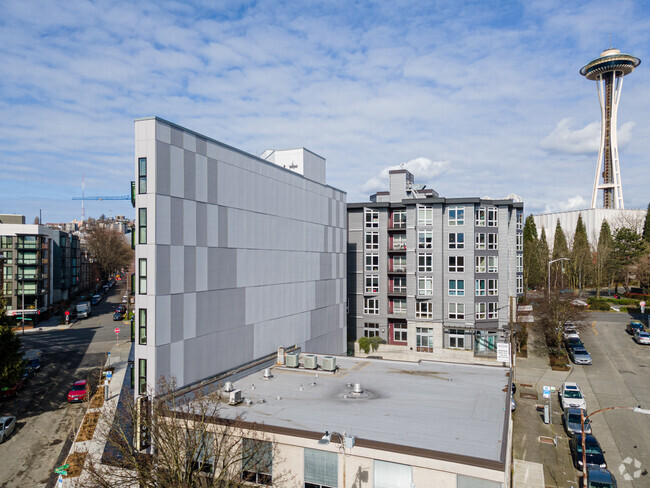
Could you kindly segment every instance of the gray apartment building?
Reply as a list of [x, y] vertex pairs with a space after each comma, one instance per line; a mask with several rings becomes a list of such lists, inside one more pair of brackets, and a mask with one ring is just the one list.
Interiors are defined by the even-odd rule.
[[161, 377], [174, 378], [178, 387], [188, 385], [251, 362], [277, 350], [278, 346], [298, 346], [307, 351], [340, 354], [346, 351], [345, 301], [346, 297], [346, 194], [325, 184], [325, 159], [305, 149], [266, 152], [260, 158], [155, 117], [135, 120], [136, 294], [136, 335], [135, 358], [136, 395], [149, 393]]
[[35, 322], [46, 314], [55, 303], [69, 298], [79, 291], [80, 268], [81, 254], [78, 237], [68, 233], [36, 224], [25, 224], [25, 218], [21, 215], [0, 215], [0, 251], [5, 257], [2, 269], [3, 278], [2, 287], [2, 294], [6, 302], [7, 315], [23, 318], [23, 313]]
[[523, 203], [511, 199], [495, 200], [480, 198], [442, 198], [434, 191], [415, 184], [413, 175], [405, 169], [390, 170], [390, 190], [372, 195], [369, 202], [348, 204], [348, 332], [350, 341], [363, 337], [379, 336], [386, 341], [375, 354], [385, 358], [402, 359], [431, 358], [464, 362], [495, 361], [498, 342], [509, 342], [510, 318], [515, 312], [516, 297], [523, 294]]

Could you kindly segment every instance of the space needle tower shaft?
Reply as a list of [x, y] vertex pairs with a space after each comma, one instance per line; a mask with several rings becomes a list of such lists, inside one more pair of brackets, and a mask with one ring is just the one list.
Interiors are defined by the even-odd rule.
[[629, 74], [641, 63], [640, 59], [627, 54], [623, 54], [617, 49], [610, 48], [601, 53], [600, 57], [592, 61], [581, 69], [580, 73], [588, 79], [597, 82], [598, 94], [601, 111], [601, 133], [597, 164], [591, 203], [591, 208], [596, 208], [598, 190], [603, 190], [603, 208], [612, 209], [624, 209], [624, 204], [618, 151], [617, 128], [617, 114], [624, 76]]

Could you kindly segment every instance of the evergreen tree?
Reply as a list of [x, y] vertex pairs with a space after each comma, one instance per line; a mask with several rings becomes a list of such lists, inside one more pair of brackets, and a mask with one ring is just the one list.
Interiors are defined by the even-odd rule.
[[586, 230], [581, 214], [579, 214], [574, 237], [570, 258], [569, 267], [571, 271], [571, 284], [572, 288], [583, 289], [591, 274], [593, 260]]
[[544, 283], [544, 272], [542, 263], [536, 227], [532, 213], [526, 219], [523, 231], [523, 248], [524, 270], [524, 293], [530, 288], [536, 288]]
[[625, 289], [629, 291], [629, 282], [633, 267], [637, 264], [637, 260], [644, 254], [646, 247], [642, 237], [634, 229], [623, 227], [617, 230], [614, 236], [613, 245], [613, 252], [615, 268], [618, 273], [617, 278], [624, 283]]
[[595, 268], [594, 273], [595, 283], [597, 290], [597, 297], [600, 297], [600, 289], [605, 283], [609, 283], [611, 277], [613, 241], [611, 230], [608, 223], [605, 219], [601, 226], [594, 263]]
[[[566, 236], [560, 225], [559, 219], [558, 219], [555, 232], [554, 239], [552, 258], [554, 260], [561, 258], [570, 258]], [[560, 260], [551, 270], [551, 284], [556, 287], [565, 285], [568, 281], [564, 279], [564, 274], [565, 262]]]
[[647, 211], [644, 223], [643, 231], [642, 236], [643, 234], [643, 240], [650, 243], [650, 204], [648, 204]]
[[6, 315], [4, 300], [0, 296], [0, 388], [7, 387], [11, 387], [23, 376], [25, 364], [19, 351], [21, 346], [20, 340], [12, 330], [9, 319]]
[[545, 229], [543, 226], [542, 228], [539, 241], [538, 253], [539, 252], [540, 265], [542, 269], [543, 282], [545, 287], [547, 286], [546, 282], [547, 268], [550, 257], [550, 252]]

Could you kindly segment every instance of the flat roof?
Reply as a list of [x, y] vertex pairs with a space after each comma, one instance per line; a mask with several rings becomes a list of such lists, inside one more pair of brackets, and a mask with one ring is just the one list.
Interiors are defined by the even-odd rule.
[[[493, 465], [504, 461], [510, 411], [509, 410], [509, 368], [427, 361], [413, 362], [378, 360], [335, 356], [338, 368], [337, 373], [273, 366], [271, 379], [263, 378], [263, 368], [249, 374], [222, 378], [223, 382], [231, 380], [235, 388], [241, 389], [243, 402], [234, 406], [224, 403], [220, 409], [220, 417], [231, 418], [241, 415], [244, 422], [255, 422], [289, 431], [317, 432], [334, 431], [357, 437], [357, 445], [361, 440], [411, 449], [433, 451], [470, 459], [452, 459], [467, 464], [479, 464], [482, 459]], [[357, 395], [352, 392], [355, 383], [360, 383], [364, 393]], [[435, 453], [429, 453], [426, 457], [441, 458]], [[323, 356], [317, 355], [320, 368]]]

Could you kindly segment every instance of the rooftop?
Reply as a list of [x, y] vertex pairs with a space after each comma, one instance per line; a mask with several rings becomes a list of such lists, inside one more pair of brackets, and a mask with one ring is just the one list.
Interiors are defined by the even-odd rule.
[[[271, 369], [273, 378], [263, 378], [263, 369], [232, 379], [234, 388], [241, 389], [243, 402], [234, 406], [225, 404], [220, 413], [228, 419], [242, 414], [244, 421], [263, 423], [268, 426], [318, 433], [334, 431], [357, 437], [357, 444], [363, 440], [432, 451], [501, 463], [509, 413], [509, 378], [507, 368], [422, 361], [418, 363], [341, 357], [336, 357], [338, 371], [334, 373], [276, 366]], [[363, 391], [360, 395], [352, 392], [355, 383], [360, 383]], [[322, 365], [322, 356], [318, 356], [318, 365]], [[429, 457], [438, 457], [434, 452]]]

